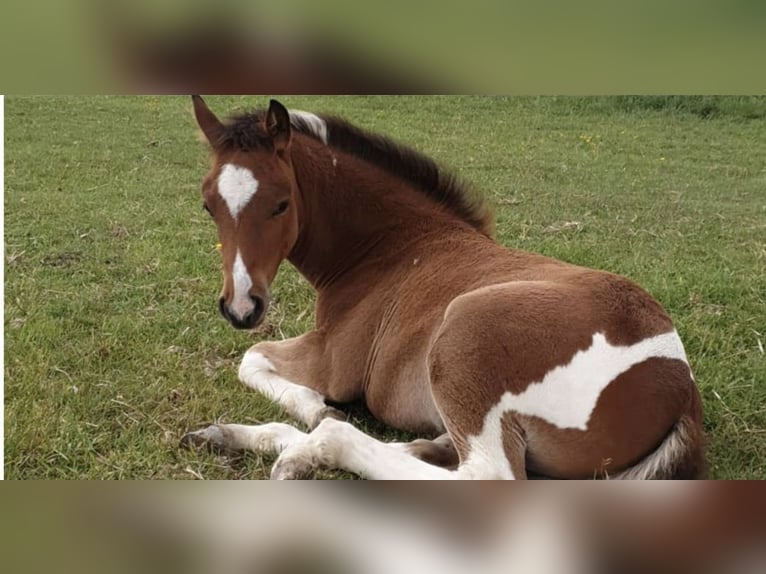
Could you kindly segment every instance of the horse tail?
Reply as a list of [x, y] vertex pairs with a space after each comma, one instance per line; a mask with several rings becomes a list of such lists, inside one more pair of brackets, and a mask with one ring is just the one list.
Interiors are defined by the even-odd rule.
[[650, 454], [633, 466], [615, 475], [610, 475], [610, 479], [628, 480], [665, 479], [697, 479], [706, 477], [707, 469], [703, 435], [699, 422], [700, 418], [685, 413], [680, 418], [659, 446]]

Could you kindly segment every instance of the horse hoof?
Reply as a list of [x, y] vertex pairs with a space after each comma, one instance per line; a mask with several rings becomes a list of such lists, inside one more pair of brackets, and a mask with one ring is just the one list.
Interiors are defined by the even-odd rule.
[[271, 480], [302, 480], [311, 478], [312, 474], [312, 469], [310, 465], [306, 464], [299, 460], [277, 460], [272, 469], [270, 477]]
[[186, 433], [181, 439], [179, 443], [180, 448], [191, 450], [198, 450], [204, 448], [214, 452], [220, 452], [228, 450], [226, 446], [227, 442], [223, 431], [218, 425], [212, 425], [203, 429]]

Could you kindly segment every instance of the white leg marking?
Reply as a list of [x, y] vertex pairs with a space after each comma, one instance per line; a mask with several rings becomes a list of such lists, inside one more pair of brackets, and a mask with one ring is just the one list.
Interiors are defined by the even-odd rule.
[[600, 332], [594, 335], [591, 347], [575, 354], [570, 363], [554, 368], [546, 374], [542, 381], [530, 384], [524, 391], [518, 394], [507, 391], [485, 417], [483, 429], [480, 435], [469, 438], [469, 454], [465, 462], [468, 467], [476, 466], [480, 468], [489, 463], [500, 464], [500, 461], [506, 461], [508, 473], [510, 469], [503, 447], [501, 420], [507, 412], [512, 411], [527, 415], [537, 416], [561, 429], [573, 429], [587, 430], [587, 424], [602, 392], [614, 379], [634, 366], [651, 358], [665, 358], [676, 359], [688, 363], [681, 341], [676, 332], [671, 332], [645, 339], [631, 346], [612, 346]]
[[357, 429], [348, 423], [326, 418], [305, 440], [291, 445], [283, 451], [272, 469], [272, 479], [287, 479], [301, 477], [319, 468], [340, 469], [347, 470], [365, 478], [377, 480], [398, 479], [422, 479], [426, 480], [459, 478], [457, 473], [431, 465], [416, 458], [399, 445], [390, 445], [379, 441]]
[[232, 433], [239, 448], [262, 453], [273, 453], [278, 454], [291, 445], [305, 440], [307, 434], [288, 424], [280, 423], [269, 423], [253, 426], [233, 424], [225, 425]]
[[[465, 460], [458, 469], [463, 479], [516, 480], [505, 452], [501, 432], [496, 436], [490, 436], [486, 431], [486, 421], [485, 430], [479, 437], [469, 437], [469, 453]], [[498, 429], [501, 429], [498, 422]]]
[[254, 305], [250, 295], [250, 290], [252, 286], [252, 280], [243, 261], [240, 251], [238, 249], [232, 269], [232, 276], [234, 289], [234, 293], [231, 305], [229, 307], [230, 312], [242, 319], [254, 310]]
[[218, 178], [218, 193], [225, 201], [232, 217], [236, 220], [240, 212], [249, 202], [258, 189], [258, 182], [254, 177], [252, 172], [247, 168], [230, 164], [226, 164], [222, 168]]
[[239, 378], [247, 386], [260, 392], [283, 407], [289, 415], [312, 428], [318, 423], [327, 407], [321, 394], [307, 387], [289, 381], [279, 376], [271, 362], [263, 355], [257, 351], [251, 349], [245, 354], [239, 369]]
[[308, 436], [291, 425], [281, 423], [267, 423], [267, 424], [251, 426], [236, 424], [220, 424], [212, 425], [189, 434], [197, 437], [211, 444], [224, 449], [237, 451], [244, 450], [267, 454], [279, 454], [290, 445], [303, 440]]
[[328, 142], [328, 134], [326, 122], [315, 114], [298, 110], [290, 110], [289, 112], [291, 120], [291, 124], [295, 127], [299, 129], [304, 125], [317, 137], [326, 145]]

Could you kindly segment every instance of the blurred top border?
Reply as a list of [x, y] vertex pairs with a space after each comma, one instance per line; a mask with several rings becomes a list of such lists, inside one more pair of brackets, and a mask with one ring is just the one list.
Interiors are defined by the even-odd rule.
[[626, 2], [541, 0], [533, 4], [491, 0], [364, 3], [335, 0], [312, 2], [305, 0], [192, 0], [35, 0], [7, 3], [0, 25], [0, 61], [3, 72], [1, 91], [8, 93], [232, 93], [328, 94], [401, 93], [589, 94], [766, 94], [766, 74], [761, 73], [766, 47], [766, 3], [756, 0], [698, 0]]

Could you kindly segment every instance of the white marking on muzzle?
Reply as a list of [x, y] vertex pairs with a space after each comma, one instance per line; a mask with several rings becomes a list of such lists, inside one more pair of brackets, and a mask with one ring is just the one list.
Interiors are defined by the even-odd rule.
[[241, 211], [249, 202], [258, 189], [258, 182], [254, 177], [252, 172], [247, 168], [230, 164], [226, 164], [222, 168], [218, 178], [218, 191], [221, 197], [224, 199], [233, 218], [236, 219]]
[[238, 249], [232, 271], [234, 294], [228, 310], [235, 315], [241, 320], [254, 310], [254, 305], [250, 295], [250, 290], [252, 286], [252, 280], [242, 259], [240, 251]]
[[297, 110], [292, 110], [289, 112], [292, 126], [300, 129], [300, 122], [306, 125], [312, 133], [322, 141], [326, 145], [328, 142], [328, 132], [326, 122], [316, 115], [308, 112]]

